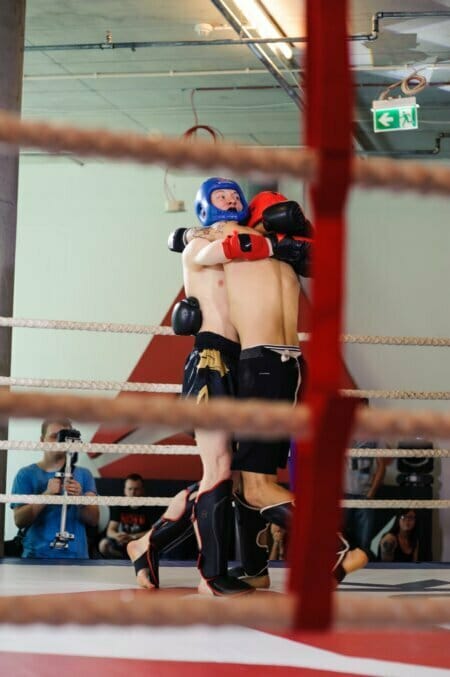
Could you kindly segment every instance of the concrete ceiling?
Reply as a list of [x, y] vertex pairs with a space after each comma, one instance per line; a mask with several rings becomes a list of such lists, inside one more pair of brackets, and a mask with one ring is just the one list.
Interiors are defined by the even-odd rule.
[[[217, 128], [226, 139], [241, 143], [271, 146], [295, 146], [302, 143], [301, 113], [298, 107], [246, 45], [230, 46], [175, 46], [128, 49], [80, 49], [80, 45], [105, 43], [107, 31], [111, 31], [113, 43], [152, 41], [183, 41], [200, 39], [193, 26], [200, 23], [210, 24], [214, 29], [202, 40], [238, 38], [211, 0], [96, 0], [91, 2], [75, 0], [27, 0], [26, 43], [23, 113], [26, 118], [45, 118], [85, 126], [97, 126], [141, 132], [179, 135], [196, 122]], [[377, 40], [350, 41], [355, 87], [355, 120], [360, 149], [392, 155], [398, 152], [438, 159], [450, 158], [450, 102], [450, 15], [409, 18], [382, 18]], [[371, 125], [371, 104], [387, 86], [413, 72], [417, 68], [428, 79], [428, 87], [418, 94], [420, 130], [374, 134]], [[450, 12], [450, 0], [385, 0], [352, 0], [348, 33], [353, 35], [370, 33], [372, 17], [377, 12]], [[296, 0], [265, 0], [265, 4], [288, 36], [305, 35], [302, 3]], [[275, 62], [279, 68], [302, 68], [304, 45], [296, 44], [292, 63]], [[31, 46], [70, 45], [73, 49], [29, 51]], [[296, 90], [298, 72], [283, 71], [286, 82]], [[266, 45], [265, 50], [271, 59], [275, 57]], [[441, 142], [440, 152], [431, 153]]]

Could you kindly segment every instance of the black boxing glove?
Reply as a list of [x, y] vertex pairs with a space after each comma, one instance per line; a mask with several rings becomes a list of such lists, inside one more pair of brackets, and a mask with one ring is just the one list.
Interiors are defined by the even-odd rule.
[[272, 257], [276, 259], [287, 263], [291, 265], [296, 273], [304, 277], [312, 277], [312, 243], [308, 240], [293, 238], [286, 235], [281, 237], [274, 234], [269, 234], [265, 237], [270, 239], [272, 247]]
[[188, 229], [186, 228], [178, 228], [169, 235], [168, 242], [168, 246], [169, 250], [179, 253], [183, 252], [188, 243], [186, 237]]
[[175, 335], [194, 335], [198, 333], [202, 324], [202, 314], [198, 300], [194, 297], [189, 297], [184, 299], [183, 299], [175, 305], [172, 314], [171, 322]]
[[294, 201], [286, 201], [274, 204], [268, 207], [263, 211], [262, 218], [263, 225], [266, 231], [291, 235], [296, 235], [302, 237], [312, 237], [313, 235], [311, 224], [306, 218], [299, 204]]

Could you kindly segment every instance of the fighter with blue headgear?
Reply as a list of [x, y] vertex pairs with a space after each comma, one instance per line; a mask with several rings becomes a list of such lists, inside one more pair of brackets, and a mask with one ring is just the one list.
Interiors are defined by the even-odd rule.
[[219, 221], [234, 221], [241, 223], [247, 219], [249, 214], [248, 205], [242, 190], [238, 184], [233, 180], [217, 177], [211, 177], [204, 182], [200, 187], [197, 193], [195, 201], [195, 212], [202, 226], [206, 227], [210, 226]]

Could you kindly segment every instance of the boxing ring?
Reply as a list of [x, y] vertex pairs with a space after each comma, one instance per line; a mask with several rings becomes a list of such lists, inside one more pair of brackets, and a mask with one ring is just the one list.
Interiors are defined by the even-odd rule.
[[[308, 77], [307, 150], [293, 152], [242, 148], [231, 145], [147, 137], [21, 121], [5, 112], [0, 113], [0, 143], [120, 160], [162, 164], [169, 167], [297, 177], [311, 182], [316, 232], [311, 328], [310, 382], [304, 403], [293, 408], [281, 403], [215, 401], [199, 405], [188, 401], [173, 400], [168, 408], [166, 397], [143, 398], [133, 394], [114, 400], [98, 397], [0, 391], [0, 416], [24, 418], [68, 417], [79, 422], [162, 426], [175, 430], [201, 428], [270, 438], [290, 434], [296, 442], [301, 491], [297, 490], [289, 570], [276, 570], [274, 590], [236, 599], [203, 598], [196, 595], [185, 569], [172, 590], [149, 593], [135, 589], [132, 565], [38, 565], [24, 563], [2, 566], [0, 607], [0, 646], [3, 664], [15, 674], [28, 674], [39, 661], [38, 656], [46, 656], [45, 675], [59, 674], [63, 669], [82, 670], [87, 676], [98, 672], [172, 675], [188, 664], [200, 674], [225, 674], [232, 665], [245, 674], [290, 675], [293, 668], [303, 668], [304, 674], [445, 675], [450, 668], [447, 646], [450, 626], [450, 570], [429, 568], [409, 570], [410, 589], [400, 588], [406, 571], [392, 569], [390, 584], [383, 568], [357, 572], [334, 593], [330, 574], [335, 533], [338, 529], [341, 468], [349, 437], [450, 437], [450, 413], [366, 410], [358, 405], [355, 396], [430, 399], [450, 399], [450, 393], [419, 393], [359, 391], [343, 392], [339, 390], [345, 238], [344, 204], [350, 184], [449, 195], [450, 169], [401, 161], [356, 158], [351, 155], [351, 94], [345, 33], [345, 2], [308, 1]], [[1, 386], [113, 389], [142, 392], [179, 392], [170, 384], [126, 384], [114, 382], [66, 382], [2, 379]], [[129, 505], [133, 499], [122, 497], [43, 497], [3, 495], [0, 501]], [[53, 321], [53, 328], [171, 334], [170, 329], [99, 325]], [[327, 79], [327, 99], [345, 102], [329, 126], [325, 91], [314, 84]], [[51, 327], [49, 321], [1, 318], [1, 326]], [[117, 445], [73, 445], [72, 450], [118, 453]], [[405, 344], [395, 337], [350, 337], [362, 343]], [[417, 345], [450, 345], [450, 339], [405, 338]], [[52, 594], [47, 580], [64, 582], [70, 589]], [[358, 455], [395, 456], [394, 450], [363, 450]], [[176, 453], [173, 449], [147, 445], [145, 453]], [[168, 499], [138, 499], [139, 505], [165, 505]], [[389, 506], [423, 507], [422, 502], [390, 501]], [[424, 455], [449, 456], [448, 450], [421, 450]], [[432, 501], [426, 507], [449, 508], [450, 501]], [[21, 449], [21, 443], [4, 441], [1, 448]], [[381, 501], [364, 501], [362, 507], [384, 507]], [[359, 501], [348, 501], [346, 507], [358, 507]], [[45, 450], [65, 447], [45, 444]], [[397, 654], [392, 649], [393, 637], [397, 643]], [[321, 495], [313, 491], [320, 481]], [[318, 525], [323, 536], [317, 540]], [[442, 581], [430, 586], [427, 581]]]

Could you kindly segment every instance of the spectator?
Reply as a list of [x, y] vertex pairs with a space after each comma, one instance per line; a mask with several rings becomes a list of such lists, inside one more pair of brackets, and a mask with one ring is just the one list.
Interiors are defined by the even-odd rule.
[[385, 533], [381, 539], [379, 549], [379, 559], [384, 562], [418, 562], [419, 542], [417, 524], [417, 513], [413, 510], [403, 511], [398, 512], [393, 525], [389, 532]]
[[[128, 558], [126, 547], [130, 541], [139, 539], [150, 529], [152, 522], [149, 508], [136, 506], [126, 506], [124, 507], [112, 507], [109, 521], [106, 532], [106, 537], [101, 540], [99, 544], [99, 550], [102, 555], [107, 558], [124, 559]], [[134, 473], [129, 475], [125, 480], [124, 485], [124, 496], [131, 497], [140, 497], [144, 496], [144, 482], [142, 477], [138, 474]]]
[[[344, 485], [344, 499], [362, 500], [375, 498], [379, 489], [383, 482], [388, 460], [383, 458], [353, 457], [347, 457], [345, 462]], [[363, 508], [353, 508], [344, 510], [344, 535], [353, 547], [359, 547], [367, 556], [369, 560], [373, 558], [370, 546], [374, 536], [375, 516], [373, 509]], [[357, 448], [376, 448], [380, 445], [374, 441], [355, 444]]]
[[[14, 520], [17, 527], [24, 531], [22, 558], [88, 558], [86, 526], [97, 526], [99, 515], [98, 505], [82, 506], [71, 505], [67, 507], [66, 532], [73, 534], [73, 539], [67, 541], [67, 547], [61, 548], [51, 547], [55, 537], [61, 530], [61, 505], [29, 504], [12, 503], [11, 507], [14, 511]], [[64, 471], [66, 460], [66, 453], [45, 451], [42, 460], [20, 469], [13, 482], [12, 494], [60, 495], [64, 489], [69, 496], [96, 495], [95, 481], [89, 470], [81, 467], [74, 467], [71, 477], [64, 480], [54, 476], [56, 472]], [[41, 442], [55, 442], [61, 430], [73, 428], [69, 419], [44, 420], [41, 427]]]

